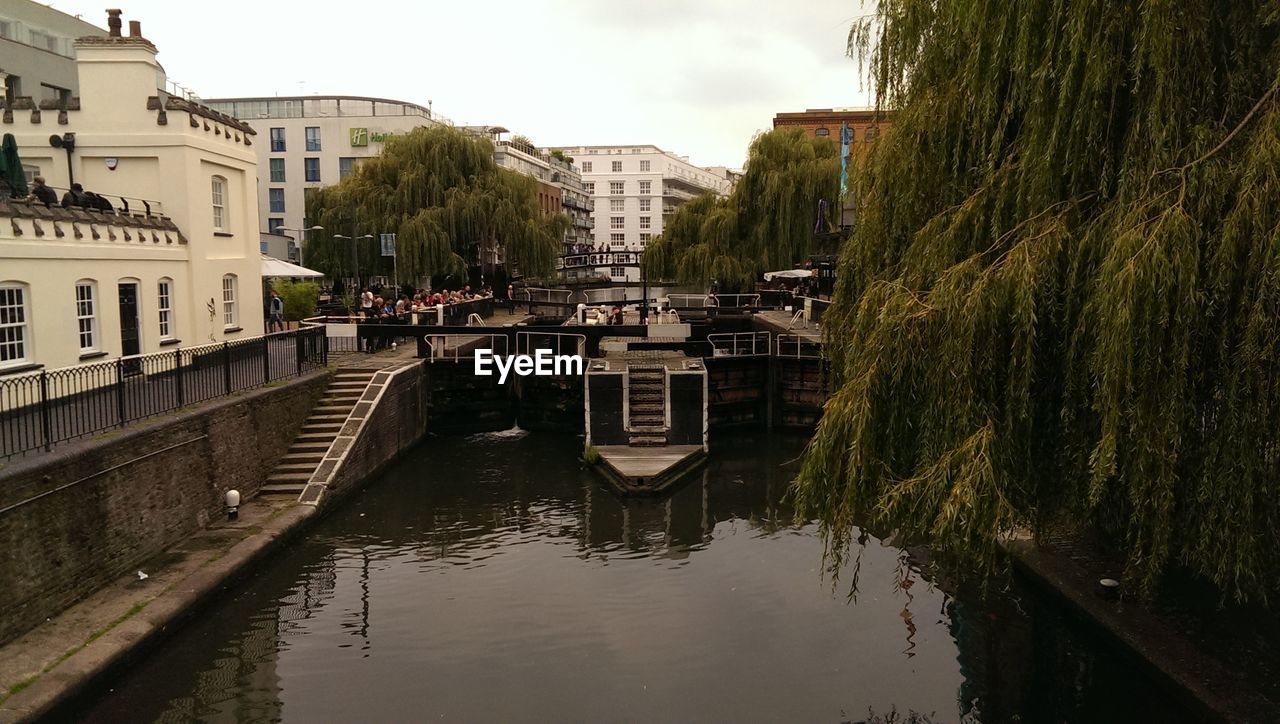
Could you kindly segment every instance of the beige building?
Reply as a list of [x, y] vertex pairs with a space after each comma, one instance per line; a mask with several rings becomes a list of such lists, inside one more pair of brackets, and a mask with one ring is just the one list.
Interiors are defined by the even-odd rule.
[[[215, 110], [237, 118], [250, 125], [258, 134], [253, 149], [257, 154], [258, 172], [256, 195], [262, 232], [289, 234], [300, 241], [303, 264], [306, 258], [304, 235], [299, 230], [312, 225], [305, 217], [305, 197], [307, 190], [337, 183], [367, 159], [378, 155], [389, 138], [419, 128], [448, 122], [435, 116], [429, 106], [387, 99], [351, 96], [302, 96], [205, 99], [200, 102]], [[383, 230], [338, 230], [332, 232], [350, 235], [377, 233]]]
[[[17, 201], [0, 203], [0, 264], [0, 375], [24, 369], [65, 367], [101, 357], [146, 353], [262, 334], [263, 323], [254, 144], [258, 141], [249, 125], [163, 91], [166, 75], [156, 59], [157, 49], [132, 22], [129, 37], [120, 36], [118, 15], [112, 15], [109, 37], [84, 37], [75, 42], [79, 91], [63, 111], [43, 111], [27, 97], [3, 114], [0, 133], [13, 133], [25, 166], [34, 167], [61, 195], [74, 181], [108, 199], [121, 214], [52, 207]], [[51, 147], [53, 135], [63, 147]]]
[[75, 38], [89, 36], [105, 36], [108, 32], [82, 20], [31, 0], [4, 0], [0, 5], [0, 85], [4, 86], [5, 100], [10, 102], [17, 97], [31, 97], [35, 102], [55, 109], [79, 92], [75, 60]]

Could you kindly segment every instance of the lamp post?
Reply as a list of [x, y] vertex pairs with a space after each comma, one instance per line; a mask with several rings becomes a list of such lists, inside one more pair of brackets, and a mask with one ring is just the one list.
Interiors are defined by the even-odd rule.
[[312, 226], [305, 226], [300, 228], [288, 227], [277, 227], [277, 231], [289, 231], [299, 233], [299, 256], [298, 263], [302, 265], [303, 261], [302, 251], [306, 244], [306, 232], [320, 230], [324, 230], [324, 226], [314, 225]]
[[332, 238], [344, 239], [352, 241], [352, 254], [356, 285], [356, 294], [360, 294], [360, 278], [358, 264], [357, 246], [356, 242], [363, 239], [373, 239], [374, 237], [369, 234], [352, 237], [340, 234], [334, 234]]

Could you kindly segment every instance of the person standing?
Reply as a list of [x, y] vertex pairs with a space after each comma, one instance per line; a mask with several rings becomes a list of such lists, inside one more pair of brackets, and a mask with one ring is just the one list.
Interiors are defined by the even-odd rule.
[[283, 320], [283, 301], [275, 290], [272, 290], [269, 305], [268, 332], [284, 331], [285, 326]]
[[369, 288], [365, 287], [361, 296], [361, 307], [363, 315], [367, 318], [371, 318], [375, 315], [374, 302], [374, 296]]

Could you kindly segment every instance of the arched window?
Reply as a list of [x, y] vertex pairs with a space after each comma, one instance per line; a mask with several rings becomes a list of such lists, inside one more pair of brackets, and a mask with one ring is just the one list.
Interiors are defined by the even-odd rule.
[[31, 359], [31, 349], [28, 311], [29, 293], [27, 285], [16, 281], [0, 281], [0, 368], [28, 363]]
[[222, 280], [223, 316], [225, 329], [230, 329], [238, 326], [237, 291], [237, 277], [233, 274], [226, 274]]
[[878, 135], [878, 126], [871, 126], [865, 129], [864, 138], [866, 142], [874, 142]]
[[99, 337], [97, 319], [97, 286], [96, 281], [89, 279], [83, 279], [75, 283], [76, 313], [78, 330], [79, 348], [82, 354], [98, 351]]
[[173, 282], [171, 278], [164, 277], [158, 280], [158, 303], [159, 335], [161, 340], [174, 339], [173, 310]]
[[824, 137], [831, 135], [829, 129], [824, 127], [820, 127], [815, 130], [815, 136]]
[[215, 231], [223, 232], [227, 231], [228, 216], [226, 204], [227, 200], [227, 183], [225, 178], [220, 176], [212, 176], [212, 182], [211, 193], [213, 225]]

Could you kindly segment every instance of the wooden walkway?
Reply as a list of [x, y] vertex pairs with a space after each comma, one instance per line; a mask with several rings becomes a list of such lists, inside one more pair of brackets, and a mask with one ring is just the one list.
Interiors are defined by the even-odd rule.
[[697, 467], [705, 458], [702, 446], [692, 445], [674, 446], [676, 445], [647, 447], [617, 446], [604, 446], [597, 448], [603, 467], [620, 490], [627, 493], [658, 493], [677, 482], [683, 475]]

